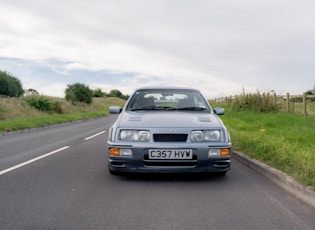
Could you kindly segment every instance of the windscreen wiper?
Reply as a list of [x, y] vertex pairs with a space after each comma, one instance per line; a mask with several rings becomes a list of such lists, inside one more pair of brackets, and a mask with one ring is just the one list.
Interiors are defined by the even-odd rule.
[[201, 107], [182, 107], [184, 108], [179, 108], [176, 110], [180, 110], [193, 111], [203, 111], [208, 109]]
[[156, 107], [148, 106], [147, 107], [143, 107], [132, 109], [130, 109], [130, 111], [134, 111], [149, 110], [156, 110], [157, 108]]
[[159, 107], [145, 106], [147, 107], [143, 107], [132, 109], [129, 111], [133, 111], [148, 110], [177, 110], [176, 108], [167, 106], [157, 106]]

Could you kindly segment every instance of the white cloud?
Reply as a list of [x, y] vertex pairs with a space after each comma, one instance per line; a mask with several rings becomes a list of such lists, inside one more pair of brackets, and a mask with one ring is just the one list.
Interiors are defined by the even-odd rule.
[[[22, 78], [26, 85], [59, 95], [66, 84], [83, 81], [92, 88], [104, 87], [105, 91], [115, 87], [127, 93], [140, 86], [162, 85], [189, 86], [199, 88], [210, 97], [239, 92], [244, 88], [251, 91], [258, 89], [269, 90], [273, 89], [277, 92], [298, 94], [312, 88], [314, 83], [315, 37], [315, 17], [313, 11], [315, 4], [312, 0], [264, 1], [259, 2], [246, 0], [236, 1], [216, 1], [158, 0], [146, 1], [108, 0], [104, 1], [62, 0], [51, 1], [45, 0], [12, 0], [0, 2], [0, 58], [11, 61], [2, 61], [0, 68], [5, 69]], [[32, 64], [20, 65], [24, 61], [31, 61]], [[116, 82], [112, 76], [120, 76]], [[41, 67], [46, 71], [38, 71]], [[91, 76], [85, 76], [89, 71]]]

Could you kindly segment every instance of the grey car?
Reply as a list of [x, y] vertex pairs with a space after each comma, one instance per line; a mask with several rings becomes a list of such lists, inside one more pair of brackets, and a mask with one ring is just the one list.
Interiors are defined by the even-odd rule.
[[217, 108], [213, 109], [198, 90], [186, 88], [142, 88], [136, 90], [128, 100], [123, 108], [116, 106], [110, 107], [110, 113], [119, 113], [118, 118], [109, 131], [108, 145], [108, 166], [109, 170], [112, 174], [131, 173], [165, 173], [198, 172], [214, 172], [223, 175], [230, 169], [231, 161], [231, 143], [230, 136], [224, 124], [218, 116], [224, 114], [224, 108]]

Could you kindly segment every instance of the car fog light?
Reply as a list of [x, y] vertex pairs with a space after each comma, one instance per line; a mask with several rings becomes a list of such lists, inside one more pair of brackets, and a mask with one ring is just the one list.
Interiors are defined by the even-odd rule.
[[222, 157], [226, 157], [230, 155], [230, 149], [226, 148], [222, 148], [224, 149], [209, 149], [208, 153], [208, 157], [217, 157], [221, 156]]
[[131, 149], [120, 149], [120, 156], [132, 156], [133, 154]]
[[220, 156], [220, 149], [209, 149], [208, 153], [208, 157], [211, 157]]
[[110, 148], [110, 155], [113, 156], [132, 156], [133, 154], [132, 150], [130, 149], [126, 149], [122, 148], [124, 149], [116, 148]]

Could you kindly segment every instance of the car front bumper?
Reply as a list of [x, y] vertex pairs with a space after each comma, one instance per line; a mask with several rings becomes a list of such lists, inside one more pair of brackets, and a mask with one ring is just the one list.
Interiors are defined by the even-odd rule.
[[[111, 172], [132, 173], [173, 173], [206, 172], [218, 172], [224, 173], [231, 169], [231, 145], [229, 144], [225, 146], [221, 144], [211, 145], [208, 143], [188, 144], [190, 143], [176, 145], [176, 144], [152, 144], [147, 143], [140, 145], [138, 143], [134, 145], [117, 145], [112, 143], [108, 143], [108, 150], [111, 148], [130, 149], [132, 150], [132, 156], [111, 156], [108, 151], [108, 167]], [[149, 159], [149, 149], [191, 149], [194, 157], [191, 159], [161, 159], [155, 160]], [[225, 157], [208, 157], [208, 153], [210, 148], [226, 148], [230, 149], [230, 155]]]

